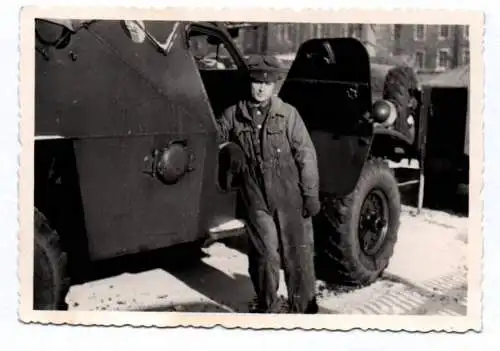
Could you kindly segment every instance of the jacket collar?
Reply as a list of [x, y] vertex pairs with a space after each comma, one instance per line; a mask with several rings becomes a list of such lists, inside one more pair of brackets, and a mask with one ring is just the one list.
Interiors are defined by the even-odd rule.
[[[269, 110], [269, 117], [282, 116], [281, 110], [282, 110], [283, 101], [277, 96], [273, 96], [270, 98], [269, 105], [270, 103]], [[248, 109], [248, 107], [247, 100], [241, 100], [238, 104], [237, 108], [239, 109], [240, 113], [240, 115], [246, 119], [251, 122], [253, 122], [253, 119]]]

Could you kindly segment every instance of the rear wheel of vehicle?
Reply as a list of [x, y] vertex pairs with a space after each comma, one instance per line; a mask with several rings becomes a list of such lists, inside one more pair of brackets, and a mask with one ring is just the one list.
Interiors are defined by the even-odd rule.
[[323, 199], [323, 216], [326, 220], [327, 225], [323, 229], [323, 233], [318, 233], [316, 243], [318, 253], [317, 262], [321, 262], [321, 270], [326, 273], [326, 280], [335, 279], [337, 283], [360, 286], [371, 284], [380, 276], [387, 267], [392, 256], [399, 228], [401, 207], [399, 189], [393, 173], [386, 163], [380, 160], [374, 159], [368, 161], [363, 170], [354, 192], [343, 198], [333, 198], [327, 195]]
[[50, 227], [46, 218], [42, 213], [35, 209], [34, 214], [34, 272], [33, 291], [34, 303], [33, 308], [36, 310], [66, 310], [68, 307], [65, 302], [65, 298], [70, 286], [69, 279], [66, 275], [67, 263], [67, 258], [66, 253], [62, 251], [58, 234]]

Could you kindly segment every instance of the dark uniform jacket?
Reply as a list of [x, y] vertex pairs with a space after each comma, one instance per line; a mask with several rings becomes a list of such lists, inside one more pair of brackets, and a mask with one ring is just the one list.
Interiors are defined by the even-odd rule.
[[219, 131], [219, 143], [230, 141], [240, 146], [245, 154], [248, 167], [245, 172], [242, 193], [244, 200], [251, 209], [272, 211], [277, 209], [284, 210], [296, 210], [302, 212], [304, 196], [317, 197], [319, 183], [316, 152], [314, 146], [304, 123], [297, 110], [277, 97], [272, 96], [266, 117], [261, 125], [257, 124], [252, 115], [247, 102], [243, 101], [226, 109], [218, 121]]

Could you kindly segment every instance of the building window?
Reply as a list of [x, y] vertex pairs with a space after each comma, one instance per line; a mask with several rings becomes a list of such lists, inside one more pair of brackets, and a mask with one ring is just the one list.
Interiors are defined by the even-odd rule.
[[360, 24], [349, 24], [348, 27], [348, 31], [347, 35], [350, 37], [358, 38], [358, 39], [362, 37], [362, 25]]
[[440, 25], [439, 28], [439, 38], [442, 39], [448, 39], [450, 34], [449, 31], [450, 29], [448, 25]]
[[345, 37], [348, 36], [349, 28], [350, 25], [348, 24], [343, 24], [342, 27], [342, 31], [341, 36]]
[[281, 25], [280, 23], [280, 33], [281, 41], [283, 41], [279, 44], [282, 44], [289, 41], [289, 35], [288, 31], [289, 27], [286, 23], [282, 23]]
[[274, 30], [275, 28], [276, 37], [278, 44], [281, 44], [283, 40], [283, 30], [284, 28], [282, 24], [276, 24]]
[[292, 32], [293, 28], [292, 25], [288, 24], [283, 24], [284, 28], [284, 40], [288, 43], [292, 42], [291, 41]]
[[402, 29], [402, 25], [398, 24], [394, 25], [393, 24], [393, 28], [392, 39], [398, 41], [401, 39]]
[[470, 53], [468, 48], [465, 48], [463, 51], [462, 64], [464, 65], [468, 65], [470, 62]]
[[464, 39], [469, 39], [469, 26], [467, 25], [463, 27], [463, 33]]
[[308, 38], [314, 38], [316, 33], [316, 24], [314, 23], [310, 23], [307, 30], [308, 35], [307, 33]]
[[422, 51], [417, 51], [415, 54], [415, 63], [419, 70], [425, 68], [425, 53]]
[[425, 38], [425, 25], [415, 25], [414, 30], [414, 40], [417, 41], [423, 41]]
[[449, 62], [450, 64], [449, 55], [449, 50], [447, 49], [440, 49], [438, 50], [437, 61], [437, 70], [444, 70], [448, 68], [449, 68]]

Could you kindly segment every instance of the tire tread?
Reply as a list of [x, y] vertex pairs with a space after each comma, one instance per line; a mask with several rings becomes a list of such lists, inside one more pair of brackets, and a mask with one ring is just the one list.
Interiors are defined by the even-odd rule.
[[390, 173], [393, 178], [393, 172], [383, 160], [374, 158], [368, 160], [355, 189], [351, 194], [342, 198], [329, 199], [326, 204], [323, 211], [331, 225], [335, 230], [323, 241], [323, 245], [321, 253], [327, 260], [330, 266], [334, 266], [336, 273], [344, 283], [356, 285], [365, 285], [374, 282], [387, 267], [394, 251], [394, 246], [397, 240], [397, 232], [399, 228], [400, 201], [399, 194], [396, 183], [392, 184], [392, 192], [388, 194], [390, 201], [394, 201], [397, 208], [398, 208], [392, 233], [388, 233], [382, 254], [378, 258], [378, 269], [374, 272], [369, 272], [363, 267], [356, 256], [356, 252], [353, 247], [351, 228], [351, 219], [353, 207], [359, 205], [355, 200], [361, 196], [364, 196], [363, 189], [364, 185], [373, 177], [380, 176], [381, 173]]
[[[67, 274], [67, 266], [68, 258], [67, 253], [62, 250], [60, 238], [57, 232], [51, 228], [46, 217], [37, 209], [35, 208], [34, 212], [35, 246], [38, 246], [41, 252], [46, 255], [53, 275], [53, 292], [54, 300], [38, 306], [34, 300], [34, 309], [48, 309], [63, 310], [67, 309], [67, 305], [64, 300], [70, 286], [70, 279]], [[34, 261], [35, 265], [41, 263]], [[38, 287], [34, 286], [35, 292]]]

